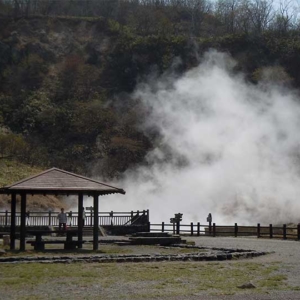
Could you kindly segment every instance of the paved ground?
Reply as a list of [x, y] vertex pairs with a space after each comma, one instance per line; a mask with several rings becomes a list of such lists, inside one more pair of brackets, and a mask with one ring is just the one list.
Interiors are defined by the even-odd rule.
[[[199, 237], [195, 238], [189, 237], [186, 240], [195, 241], [196, 245], [208, 247], [227, 248], [236, 248], [263, 251], [270, 251], [275, 253], [255, 258], [252, 261], [265, 263], [268, 262], [280, 262], [280, 272], [288, 277], [288, 285], [300, 287], [300, 241], [293, 241], [274, 239], [258, 239], [255, 237], [247, 238], [219, 237], [215, 238], [209, 237]], [[268, 295], [242, 295], [218, 297], [208, 297], [210, 296], [198, 298], [202, 300], [211, 299], [218, 299], [243, 300], [241, 299], [254, 300], [258, 299], [261, 300], [286, 299], [300, 300], [300, 291], [281, 292], [279, 291], [271, 293]]]

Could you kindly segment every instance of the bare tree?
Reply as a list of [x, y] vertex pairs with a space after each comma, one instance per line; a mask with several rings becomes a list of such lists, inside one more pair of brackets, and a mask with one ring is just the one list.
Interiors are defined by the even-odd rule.
[[282, 0], [279, 5], [279, 7], [277, 11], [273, 21], [271, 25], [271, 28], [279, 34], [285, 34], [294, 26], [296, 19], [296, 13], [294, 7], [293, 9], [293, 4], [292, 0]]
[[226, 33], [235, 33], [237, 29], [237, 18], [239, 11], [240, 0], [219, 0], [216, 5], [216, 9], [215, 13], [218, 20], [222, 23], [225, 28]]
[[254, 0], [247, 5], [247, 9], [252, 25], [252, 30], [256, 33], [260, 33], [267, 29], [269, 25], [274, 18], [273, 1], [259, 0]]
[[192, 35], [199, 35], [201, 28], [203, 22], [206, 15], [206, 14], [211, 13], [212, 9], [212, 7], [211, 3], [206, 0], [183, 0], [183, 6], [189, 14], [190, 18], [191, 27], [190, 27]]

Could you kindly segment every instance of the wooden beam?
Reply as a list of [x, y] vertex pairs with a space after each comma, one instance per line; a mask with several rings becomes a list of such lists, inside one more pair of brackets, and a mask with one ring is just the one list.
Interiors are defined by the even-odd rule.
[[21, 195], [21, 218], [20, 235], [20, 251], [25, 251], [25, 246], [26, 228], [26, 195], [27, 194], [23, 193]]
[[99, 215], [98, 217], [99, 211], [99, 205], [98, 194], [94, 194], [94, 200], [93, 198], [94, 206], [94, 219], [93, 236], [93, 250], [98, 250], [98, 243], [99, 239], [98, 235], [99, 225]]
[[[84, 194], [80, 193], [78, 195], [78, 241], [82, 241], [83, 239], [83, 195]], [[82, 244], [80, 242], [78, 245], [78, 248], [82, 248]]]
[[16, 230], [16, 194], [13, 193], [11, 196], [11, 212], [10, 237], [10, 249], [13, 250], [15, 249]]

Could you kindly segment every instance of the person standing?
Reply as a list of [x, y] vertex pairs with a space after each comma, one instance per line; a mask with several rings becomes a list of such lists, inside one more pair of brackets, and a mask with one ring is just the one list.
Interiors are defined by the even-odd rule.
[[59, 221], [59, 231], [61, 231], [61, 227], [63, 227], [64, 232], [66, 229], [67, 218], [67, 214], [64, 212], [64, 208], [61, 208], [61, 212], [59, 213], [57, 217]]
[[86, 213], [83, 206], [82, 217], [82, 227], [84, 227], [85, 223], [86, 215]]
[[67, 225], [71, 227], [72, 225], [72, 211], [70, 211], [68, 215], [68, 217], [69, 223], [68, 221], [69, 225]]
[[30, 211], [28, 210], [25, 215], [26, 217], [26, 226], [30, 226], [30, 218], [29, 220], [30, 216]]

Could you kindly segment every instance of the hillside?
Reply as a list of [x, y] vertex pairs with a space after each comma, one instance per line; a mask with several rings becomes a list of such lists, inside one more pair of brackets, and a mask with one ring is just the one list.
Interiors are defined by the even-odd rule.
[[[0, 187], [8, 185], [33, 175], [40, 173], [42, 170], [36, 167], [32, 167], [23, 163], [13, 160], [4, 159], [0, 159]], [[34, 196], [28, 195], [27, 200], [27, 208], [31, 211], [46, 211], [50, 209], [56, 209], [61, 207], [70, 208], [65, 203], [62, 198], [58, 198], [54, 196], [44, 196], [40, 195], [38, 196]], [[0, 195], [0, 212], [6, 209], [10, 210], [10, 196], [4, 195]], [[21, 198], [17, 197], [17, 207], [19, 208]]]
[[[150, 146], [149, 141], [134, 127], [137, 121], [135, 104], [131, 105], [124, 115], [124, 110], [114, 108], [113, 95], [122, 88], [107, 79], [107, 72], [115, 72], [119, 77], [118, 70], [112, 70], [107, 61], [107, 52], [116, 42], [110, 31], [110, 25], [102, 20], [94, 22], [68, 20], [41, 19], [37, 18], [32, 20], [20, 20], [16, 22], [8, 22], [3, 28], [0, 47], [2, 54], [2, 69], [0, 98], [1, 106], [2, 124], [14, 134], [18, 134], [18, 141], [19, 146], [14, 149], [3, 149], [4, 155], [9, 153], [15, 156], [21, 155], [24, 162], [44, 167], [55, 165], [73, 171], [87, 173], [87, 166], [100, 159], [104, 165], [103, 177], [113, 177], [117, 171], [122, 172], [132, 163], [140, 162]], [[96, 52], [98, 57], [96, 65], [86, 63]], [[15, 137], [11, 134], [11, 138], [15, 141]], [[11, 65], [11, 59], [16, 60]], [[106, 29], [109, 34], [105, 34]]]
[[[97, 175], [105, 180], [121, 177], [126, 170], [145, 163], [145, 156], [159, 139], [159, 131], [143, 129], [143, 125], [147, 111], [140, 101], [131, 95], [139, 82], [146, 81], [149, 75], [158, 77], [169, 72], [179, 75], [198, 65], [204, 52], [212, 48], [229, 53], [238, 61], [234, 72], [243, 71], [248, 81], [255, 83], [263, 79], [266, 73], [272, 74], [268, 79], [282, 85], [300, 88], [300, 44], [297, 24], [291, 24], [284, 29], [274, 22], [262, 28], [249, 24], [241, 28], [241, 20], [230, 29], [221, 8], [203, 10], [203, 20], [196, 24], [195, 18], [189, 18], [197, 9], [179, 5], [175, 15], [175, 6], [169, 6], [163, 1], [145, 1], [143, 5], [128, 1], [119, 1], [120, 9], [119, 14], [106, 14], [97, 6], [82, 7], [79, 1], [76, 8], [48, 6], [48, 14], [37, 5], [33, 8], [14, 10], [12, 6], [0, 1], [3, 11], [0, 23], [0, 157], [8, 163], [30, 165], [39, 170], [54, 166], [89, 176]], [[11, 174], [3, 174], [2, 183], [9, 182]], [[154, 17], [148, 20], [145, 16]], [[145, 27], [147, 19], [149, 26]]]

